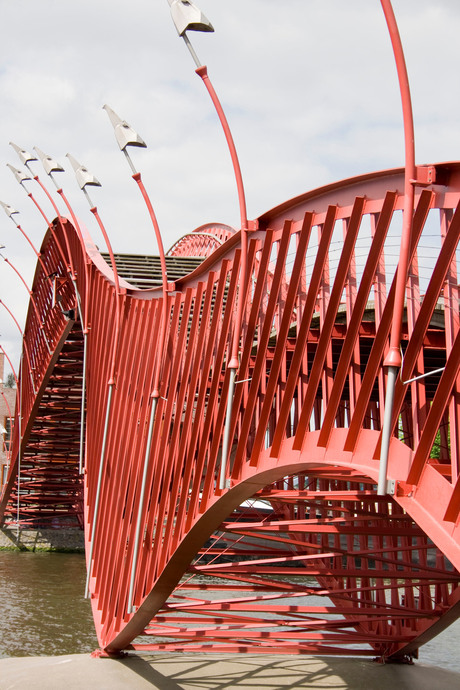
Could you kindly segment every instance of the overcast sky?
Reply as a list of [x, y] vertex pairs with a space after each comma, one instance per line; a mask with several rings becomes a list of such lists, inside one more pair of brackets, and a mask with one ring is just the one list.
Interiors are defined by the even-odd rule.
[[[34, 145], [56, 158], [67, 170], [56, 176], [76, 211], [98, 244], [103, 245], [94, 220], [64, 155], [69, 151], [103, 183], [91, 193], [107, 228], [115, 251], [156, 253], [152, 230], [129, 168], [114, 139], [113, 130], [102, 106], [107, 103], [137, 130], [149, 147], [132, 153], [152, 198], [167, 248], [184, 233], [212, 220], [236, 226], [239, 216], [231, 164], [212, 104], [185, 46], [173, 26], [166, 0], [0, 0], [0, 96], [0, 198], [21, 212], [17, 218], [38, 246], [46, 229], [42, 219], [5, 164], [21, 165], [9, 141], [31, 151]], [[199, 57], [207, 67], [231, 125], [245, 182], [249, 217], [254, 218], [281, 202], [318, 186], [365, 172], [402, 165], [404, 158], [401, 105], [391, 46], [379, 0], [201, 0], [197, 3], [215, 27], [214, 34], [189, 34]], [[405, 49], [413, 99], [417, 164], [460, 159], [460, 96], [457, 79], [460, 72], [460, 3], [456, 0], [392, 0]], [[0, 208], [0, 242], [6, 245], [5, 254], [31, 282], [35, 261], [24, 240]], [[23, 322], [28, 295], [8, 266], [0, 262], [0, 296]], [[5, 310], [0, 308], [0, 343], [18, 361], [17, 332]], [[53, 215], [38, 187], [28, 187]], [[44, 178], [40, 163], [35, 170]]]

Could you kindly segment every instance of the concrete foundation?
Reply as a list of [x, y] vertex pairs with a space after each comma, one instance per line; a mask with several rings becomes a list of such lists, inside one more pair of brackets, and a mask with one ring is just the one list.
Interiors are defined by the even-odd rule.
[[84, 552], [84, 535], [83, 531], [77, 528], [61, 529], [46, 529], [20, 530], [18, 535], [17, 530], [14, 528], [1, 528], [0, 533], [0, 549], [30, 551], [61, 551]]

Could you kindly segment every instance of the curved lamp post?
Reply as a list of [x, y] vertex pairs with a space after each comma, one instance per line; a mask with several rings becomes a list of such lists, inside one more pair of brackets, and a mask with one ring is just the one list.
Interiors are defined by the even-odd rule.
[[33, 179], [31, 176], [7, 163], [7, 167], [10, 169], [18, 183], [19, 183], [34, 204], [50, 230], [55, 241], [63, 262], [67, 268], [67, 261], [63, 250], [59, 241], [58, 240], [53, 226], [50, 222], [42, 207], [35, 198], [32, 192], [29, 192], [24, 183]]
[[[72, 255], [68, 241], [67, 233], [65, 231], [61, 215], [51, 195], [46, 188], [41, 182], [37, 174], [33, 179], [37, 181], [47, 196], [58, 219], [66, 245], [70, 268], [70, 275], [74, 286], [76, 286], [75, 277], [75, 272]], [[49, 176], [59, 193], [59, 186], [53, 176], [52, 172], [64, 172], [64, 168], [56, 161], [37, 147], [33, 147], [37, 154], [39, 159], [42, 164], [46, 174]], [[77, 230], [78, 224], [76, 222], [76, 228], [80, 240], [80, 235]], [[68, 210], [70, 210], [68, 204], [67, 206]], [[62, 193], [60, 197], [64, 197]], [[79, 297], [77, 294], [77, 300]]]
[[70, 154], [66, 154], [74, 170], [77, 182], [89, 203], [90, 209], [97, 221], [106, 243], [112, 265], [115, 287], [115, 325], [112, 343], [112, 352], [109, 373], [107, 403], [100, 458], [93, 518], [90, 539], [90, 548], [85, 589], [85, 598], [89, 597], [89, 588], [92, 571], [92, 565], [95, 537], [97, 528], [101, 490], [104, 470], [107, 441], [115, 380], [116, 359], [119, 341], [121, 313], [120, 299], [121, 295], [118, 272], [112, 247], [104, 225], [98, 213], [97, 208], [93, 203], [86, 188], [88, 186], [101, 187], [100, 182], [82, 165]]
[[402, 44], [391, 2], [391, 0], [381, 0], [382, 6], [390, 35], [395, 59], [400, 89], [403, 115], [405, 147], [405, 175], [403, 221], [401, 237], [400, 255], [397, 268], [394, 306], [391, 329], [389, 351], [384, 361], [384, 366], [388, 368], [387, 384], [381, 442], [378, 488], [377, 494], [383, 496], [388, 493], [387, 471], [389, 448], [393, 424], [392, 424], [395, 384], [402, 362], [400, 347], [406, 285], [409, 266], [412, 225], [414, 206], [414, 184], [416, 175], [415, 160], [415, 141], [411, 97], [408, 77]]
[[[84, 240], [80, 225], [74, 211], [63, 190], [58, 184], [52, 173], [64, 172], [64, 169], [57, 161], [37, 147], [34, 147], [46, 173], [51, 179], [71, 216], [73, 224], [79, 240], [84, 255], [86, 255], [86, 249]], [[74, 283], [77, 294], [77, 298], [79, 301], [79, 295], [76, 287], [74, 266], [71, 266], [72, 274], [72, 279]], [[61, 216], [57, 215], [60, 223], [62, 231], [67, 243], [67, 237], [63, 227]], [[83, 320], [83, 316], [80, 309], [80, 317], [85, 329], [87, 328], [87, 324]], [[69, 260], [72, 262], [72, 257], [68, 243]], [[88, 275], [86, 261], [85, 263], [85, 275]], [[53, 207], [58, 214], [57, 207], [53, 204]]]
[[[162, 276], [163, 315], [159, 341], [163, 347], [165, 339], [167, 318], [167, 301], [168, 291], [167, 272], [164, 247], [158, 222], [149, 196], [143, 184], [141, 177], [141, 173], [137, 171], [131, 158], [127, 150], [129, 146], [146, 148], [145, 142], [126, 121], [121, 119], [108, 105], [103, 105], [114, 128], [115, 136], [120, 149], [124, 154], [133, 173], [132, 177], [137, 183], [148, 210], [155, 234], [159, 254]], [[154, 378], [154, 389], [152, 393], [152, 397], [158, 399], [160, 394], [159, 392], [161, 369], [161, 359], [159, 362]]]
[[200, 10], [191, 2], [187, 0], [169, 0], [172, 18], [178, 33], [183, 39], [196, 65], [196, 72], [201, 78], [208, 91], [218, 116], [225, 135], [231, 158], [237, 187], [240, 212], [241, 234], [241, 272], [240, 291], [237, 307], [230, 360], [227, 367], [230, 373], [226, 416], [222, 450], [222, 458], [219, 483], [220, 489], [224, 489], [226, 485], [226, 476], [230, 444], [231, 422], [236, 375], [239, 363], [240, 338], [244, 305], [243, 293], [247, 283], [248, 271], [247, 259], [248, 231], [248, 222], [244, 186], [239, 162], [231, 131], [221, 104], [207, 73], [207, 67], [201, 63], [187, 35], [187, 31], [214, 32], [213, 26]]
[[[115, 137], [120, 148], [127, 160], [133, 173], [132, 177], [137, 183], [147, 207], [154, 230], [158, 249], [162, 274], [162, 285], [163, 307], [162, 324], [160, 332], [159, 342], [161, 345], [161, 352], [164, 352], [164, 344], [166, 335], [168, 287], [166, 262], [163, 242], [158, 222], [149, 196], [143, 184], [140, 172], [137, 171], [127, 150], [128, 146], [139, 147], [146, 148], [146, 144], [138, 134], [107, 105], [103, 105], [106, 111], [114, 128]], [[161, 357], [154, 376], [154, 385], [152, 394], [152, 398], [158, 399], [160, 395]]]
[[[63, 189], [58, 184], [52, 173], [60, 172], [64, 172], [64, 168], [56, 161], [37, 147], [34, 147], [46, 173], [49, 176], [56, 188], [57, 192], [61, 197], [65, 205], [71, 216], [73, 224], [82, 248], [83, 254], [86, 254], [85, 244], [82, 232], [78, 220], [70, 203], [64, 193]], [[60, 214], [58, 217], [65, 238], [67, 236], [62, 225]], [[73, 266], [72, 267], [73, 281], [75, 277]], [[71, 259], [70, 247], [69, 249], [69, 258]]]
[[43, 270], [46, 276], [47, 272], [47, 269], [44, 264], [40, 253], [36, 248], [32, 241], [22, 228], [20, 224], [16, 222], [14, 215], [20, 213], [8, 204], [4, 202], [0, 201], [0, 205], [2, 206], [6, 213], [11, 219], [17, 228], [22, 234], [32, 249]]
[[[79, 224], [74, 212], [63, 191], [54, 178], [53, 173], [60, 172], [64, 172], [64, 169], [57, 161], [37, 147], [33, 147], [39, 158], [12, 142], [9, 143], [14, 149], [22, 162], [31, 174], [34, 180], [38, 182], [50, 201], [60, 223], [65, 240], [71, 266], [72, 279], [75, 277], [72, 262], [72, 257], [65, 232], [62, 223], [62, 218], [51, 196], [38, 177], [33, 171], [30, 166], [31, 162], [40, 160], [47, 175], [49, 176], [56, 188], [57, 192], [63, 200], [72, 218], [73, 223], [83, 250], [85, 252], [85, 247], [83, 238]], [[14, 172], [18, 180], [22, 186], [24, 181], [31, 178], [23, 176], [21, 172], [9, 165], [10, 169]]]
[[[51, 204], [59, 222], [66, 246], [68, 258], [68, 266], [71, 278], [74, 282], [75, 274], [72, 256], [66, 233], [63, 226], [62, 217], [51, 195], [45, 186], [41, 181], [38, 175], [34, 173], [30, 166], [30, 162], [37, 161], [38, 158], [12, 142], [9, 143], [17, 153], [21, 161], [30, 172], [34, 181], [36, 181], [47, 197]], [[37, 153], [46, 173], [49, 175], [56, 187], [58, 186], [52, 175], [52, 172], [64, 172], [63, 167], [56, 161], [35, 146], [34, 149]], [[49, 227], [52, 228], [52, 225], [48, 222]], [[63, 257], [64, 263], [67, 263]]]
[[[66, 241], [71, 269], [70, 276], [73, 284], [76, 297], [79, 316], [83, 334], [83, 358], [82, 391], [80, 430], [79, 471], [81, 475], [83, 471], [83, 459], [85, 416], [86, 388], [87, 348], [88, 322], [88, 302], [86, 301], [84, 313], [82, 308], [81, 299], [76, 280], [76, 274], [67, 237], [60, 215], [58, 215], [61, 229]], [[89, 295], [89, 268], [86, 259], [86, 249], [81, 229], [73, 209], [63, 191], [54, 178], [53, 173], [59, 172], [63, 172], [64, 168], [50, 156], [46, 154], [38, 147], [34, 147], [46, 173], [51, 179], [69, 212], [83, 252], [85, 274], [87, 289], [87, 298]]]
[[[22, 437], [22, 385], [20, 386], [16, 372], [8, 355], [0, 343], [0, 349], [8, 361], [14, 377], [17, 389], [16, 399], [17, 403], [15, 414], [18, 421], [18, 436], [19, 440], [18, 459], [17, 482], [18, 487], [17, 492], [17, 503], [16, 507], [17, 517], [16, 521], [17, 525], [17, 535], [19, 538], [20, 510], [20, 485]], [[10, 467], [9, 471], [11, 471], [11, 449], [13, 425], [11, 423], [10, 427], [11, 431], [10, 446]], [[3, 304], [15, 321], [17, 323], [9, 309]], [[5, 401], [8, 406], [8, 402], [5, 397]], [[10, 413], [10, 417], [12, 420], [11, 413]], [[32, 387], [34, 388], [32, 380]]]
[[[83, 464], [84, 418], [85, 401], [86, 373], [86, 338], [88, 330], [87, 323], [84, 318], [79, 291], [77, 286], [75, 273], [72, 262], [71, 253], [60, 216], [58, 216], [61, 225], [61, 229], [66, 240], [71, 268], [70, 276], [74, 287], [80, 319], [82, 326], [84, 336], [83, 361], [82, 398], [82, 409], [79, 467], [81, 475]], [[61, 165], [56, 162], [50, 157], [43, 153], [40, 149], [36, 148], [38, 154], [47, 173], [52, 180], [56, 187], [58, 186], [52, 174], [54, 172], [59, 172], [64, 170]], [[40, 254], [22, 228], [14, 219], [13, 214], [18, 213], [10, 206], [0, 201], [6, 213], [10, 217], [27, 240], [35, 253], [46, 276], [47, 271]], [[70, 205], [61, 188], [57, 188], [57, 192], [61, 195], [71, 216], [85, 256], [85, 248], [81, 230], [73, 210]], [[37, 159], [26, 151], [15, 144], [10, 142], [20, 158], [30, 172], [29, 162]], [[17, 178], [17, 172], [21, 177], [20, 184], [24, 187], [23, 182], [28, 177], [22, 178], [23, 174], [10, 166]], [[55, 235], [54, 230], [47, 219], [46, 219], [58, 246], [59, 244]], [[85, 260], [85, 274], [87, 278], [88, 268]]]
[[[78, 162], [69, 152], [66, 156], [69, 160], [73, 168], [78, 185], [83, 192], [88, 202], [90, 209], [96, 220], [103, 235], [111, 261], [116, 293], [116, 339], [114, 342], [118, 341], [119, 328], [120, 322], [120, 310], [119, 299], [121, 292], [118, 272], [115, 260], [115, 256], [107, 232], [98, 212], [97, 208], [93, 203], [86, 188], [89, 186], [100, 187], [101, 183], [90, 173], [86, 167]], [[112, 356], [111, 374], [110, 379], [113, 379], [114, 375], [115, 359], [116, 354], [115, 347]]]
[[162, 273], [162, 295], [163, 303], [161, 325], [159, 337], [159, 354], [154, 375], [153, 390], [151, 394], [152, 400], [147, 441], [145, 450], [138, 511], [136, 523], [131, 570], [130, 585], [128, 597], [128, 613], [134, 612], [134, 589], [138, 558], [141, 530], [141, 525], [150, 455], [151, 451], [156, 411], [160, 394], [160, 382], [163, 360], [166, 349], [165, 344], [168, 319], [168, 292], [167, 271], [164, 247], [158, 222], [149, 196], [143, 184], [140, 173], [136, 169], [127, 150], [128, 146], [146, 148], [145, 142], [129, 124], [118, 116], [108, 105], [103, 105], [114, 128], [115, 137], [120, 149], [124, 153], [132, 172], [132, 177], [137, 183], [147, 207], [154, 230], [159, 254]]
[[24, 349], [28, 363], [29, 367], [29, 373], [34, 394], [36, 393], [35, 385], [32, 372], [32, 365], [26, 341], [24, 337], [24, 334], [16, 318], [13, 313], [0, 298], [0, 303], [6, 310], [9, 314], [13, 320], [20, 334], [23, 341]]
[[[16, 386], [18, 392], [19, 390], [19, 383], [17, 375], [12, 363], [8, 355], [0, 343], [0, 349], [3, 354], [7, 360], [12, 372]], [[10, 425], [11, 433], [12, 435], [13, 423], [13, 418], [7, 398], [4, 395], [5, 402], [8, 408], [9, 416], [11, 421]], [[18, 410], [19, 431], [21, 427], [20, 424], [20, 410]], [[10, 453], [11, 455], [11, 450], [12, 436], [10, 438]]]
[[[2, 389], [0, 392], [5, 402], [7, 409], [10, 422], [10, 437], [7, 449], [5, 438], [4, 440], [4, 447], [7, 454], [8, 466], [10, 463], [11, 455], [12, 437], [13, 421], [13, 417], [10, 405], [8, 400], [4, 393], [4, 387], [3, 382], [1, 379], [0, 382]], [[6, 354], [1, 345], [0, 346], [1, 350], [7, 358], [12, 370], [16, 385], [18, 385], [17, 377], [9, 359]], [[3, 434], [7, 433], [6, 429], [0, 432]]]
[[[22, 275], [15, 265], [5, 256], [0, 252], [0, 257], [6, 264], [10, 266], [19, 278], [27, 291], [38, 323], [41, 328], [39, 328], [39, 331], [43, 336], [49, 354], [51, 354], [51, 349], [46, 335], [44, 329], [44, 324], [41, 318], [33, 293]], [[0, 250], [5, 248], [5, 245], [0, 245]]]

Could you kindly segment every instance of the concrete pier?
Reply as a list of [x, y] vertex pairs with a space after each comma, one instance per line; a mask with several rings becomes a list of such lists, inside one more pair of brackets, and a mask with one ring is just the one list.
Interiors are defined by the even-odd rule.
[[72, 655], [57, 657], [8, 658], [0, 660], [0, 690], [93, 690], [147, 690], [251, 690], [262, 689], [267, 690], [301, 689], [356, 690], [450, 690], [460, 687], [460, 674], [419, 663], [412, 665], [382, 665], [363, 659], [291, 656], [192, 654], [158, 654], [150, 656], [130, 656], [119, 660], [92, 658], [88, 655]]
[[84, 553], [84, 532], [78, 528], [46, 529], [21, 529], [18, 534], [17, 529], [10, 527], [2, 527], [0, 530], [0, 550], [43, 552], [53, 551], [64, 552], [79, 552]]

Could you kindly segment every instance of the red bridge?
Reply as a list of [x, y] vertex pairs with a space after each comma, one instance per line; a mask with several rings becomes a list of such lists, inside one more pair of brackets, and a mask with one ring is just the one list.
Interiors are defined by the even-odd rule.
[[[178, 241], [164, 258], [101, 254], [74, 217], [56, 216], [43, 242], [26, 325], [9, 478], [2, 495], [0, 510], [6, 524], [85, 527], [89, 595], [101, 649], [112, 655], [126, 649], [370, 655], [384, 659], [407, 659], [460, 615], [460, 322], [457, 253], [460, 236], [460, 162], [371, 173], [309, 192], [262, 215], [239, 230], [217, 224], [201, 227]], [[395, 347], [394, 313], [400, 306], [401, 318]], [[197, 71], [210, 91], [205, 67]], [[401, 233], [409, 242], [399, 256]], [[390, 379], [401, 352], [396, 381]], [[413, 212], [406, 202], [414, 194]], [[139, 173], [133, 175], [144, 193]]]
[[[165, 348], [158, 346], [164, 307], [157, 261], [148, 257], [116, 256], [118, 277], [86, 236], [83, 246], [70, 220], [57, 219], [45, 238], [33, 288], [42, 321], [29, 309], [20, 382], [22, 429], [15, 425], [10, 477], [1, 504], [6, 522], [19, 518], [29, 524], [85, 524], [90, 594], [101, 647], [113, 652], [128, 648], [365, 654], [387, 657], [409, 656], [460, 614], [459, 366], [460, 362], [459, 297], [456, 254], [460, 237], [460, 163], [433, 166], [431, 183], [417, 187], [402, 339], [403, 367], [396, 385], [388, 468], [388, 495], [376, 495], [386, 376], [382, 364], [388, 348], [395, 287], [393, 278], [401, 221], [403, 171], [394, 170], [356, 178], [305, 194], [257, 218], [249, 235], [247, 283], [239, 282], [240, 234], [223, 225], [200, 228], [177, 243], [168, 256]], [[230, 374], [227, 363], [237, 300], [244, 300], [240, 347], [241, 359], [234, 391], [227, 464], [221, 459]], [[79, 473], [82, 377], [86, 340], [86, 394], [84, 488]], [[161, 397], [152, 398], [156, 370], [160, 370]], [[70, 256], [76, 278], [70, 279]]]

